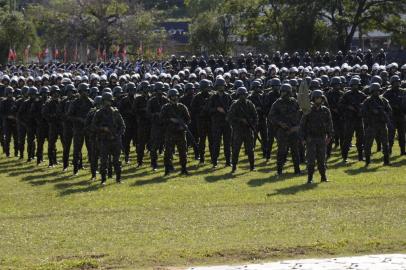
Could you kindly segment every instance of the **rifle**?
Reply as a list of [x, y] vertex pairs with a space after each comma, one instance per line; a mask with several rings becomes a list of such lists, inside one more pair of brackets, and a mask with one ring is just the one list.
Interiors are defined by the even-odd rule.
[[[245, 119], [247, 123], [247, 124], [252, 131], [253, 131], [255, 139], [259, 139], [258, 140], [262, 145], [262, 140], [259, 135], [258, 131], [256, 129], [252, 124], [247, 117], [243, 117], [243, 119]], [[247, 114], [244, 108], [242, 107], [244, 106], [240, 106], [241, 112], [244, 114], [242, 115], [247, 115]]]
[[195, 148], [198, 148], [198, 145], [195, 139], [193, 134], [190, 130], [188, 126], [178, 115], [173, 107], [172, 106], [172, 110], [175, 117], [174, 117], [177, 121], [176, 120], [176, 124], [178, 124], [185, 130], [187, 134], [190, 138], [192, 143]]

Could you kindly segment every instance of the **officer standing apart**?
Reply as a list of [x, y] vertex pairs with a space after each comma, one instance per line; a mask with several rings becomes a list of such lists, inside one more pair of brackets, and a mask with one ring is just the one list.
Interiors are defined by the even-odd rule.
[[101, 184], [105, 185], [107, 173], [107, 164], [110, 155], [112, 157], [112, 161], [116, 175], [116, 182], [121, 184], [121, 165], [120, 158], [122, 146], [122, 137], [125, 131], [125, 125], [122, 117], [117, 108], [112, 107], [113, 97], [111, 93], [107, 92], [102, 94], [103, 107], [95, 113], [92, 124], [95, 130], [99, 132], [97, 136], [98, 146], [100, 153], [100, 164]]
[[333, 134], [333, 126], [332, 117], [330, 111], [327, 107], [322, 105], [325, 98], [321, 90], [314, 90], [311, 96], [313, 103], [310, 112], [302, 117], [300, 129], [306, 143], [306, 150], [307, 164], [308, 178], [307, 183], [309, 184], [313, 183], [313, 178], [315, 163], [316, 159], [319, 173], [320, 173], [322, 182], [328, 182], [326, 174], [326, 149], [332, 138]]

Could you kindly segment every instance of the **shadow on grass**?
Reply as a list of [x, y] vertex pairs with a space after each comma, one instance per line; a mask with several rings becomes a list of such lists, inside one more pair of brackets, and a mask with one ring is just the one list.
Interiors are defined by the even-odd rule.
[[143, 180], [139, 180], [132, 184], [130, 185], [133, 186], [141, 186], [153, 184], [158, 184], [165, 183], [172, 177], [165, 177], [161, 175], [160, 175], [151, 179]]
[[273, 193], [268, 193], [267, 195], [268, 197], [280, 195], [294, 195], [300, 192], [302, 192], [314, 189], [320, 184], [318, 183], [315, 183], [311, 184], [301, 184], [301, 185], [284, 188], [278, 189]]
[[[72, 188], [66, 189], [60, 192], [59, 195], [62, 196], [66, 196], [75, 194], [79, 193], [83, 193], [95, 191], [99, 189], [99, 188], [103, 188], [98, 182], [97, 184], [91, 185], [87, 185], [86, 187], [78, 188]], [[86, 181], [87, 183], [85, 184], [88, 184], [88, 181]], [[79, 183], [81, 183], [80, 181]]]
[[291, 179], [302, 176], [304, 175], [299, 175], [292, 173], [288, 173], [280, 176], [276, 175], [273, 175], [261, 178], [252, 179], [246, 183], [252, 187], [258, 187], [267, 184], [274, 183]]
[[232, 179], [238, 176], [231, 173], [232, 172], [227, 172], [227, 173], [219, 175], [210, 175], [205, 177], [205, 181], [210, 183], [214, 183], [223, 180], [227, 180]]

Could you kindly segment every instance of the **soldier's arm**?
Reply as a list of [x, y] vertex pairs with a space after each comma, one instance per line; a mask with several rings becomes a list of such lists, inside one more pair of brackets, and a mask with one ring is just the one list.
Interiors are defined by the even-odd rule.
[[185, 105], [183, 105], [183, 110], [184, 118], [183, 120], [185, 124], [190, 124], [191, 122], [191, 116], [189, 112], [189, 111]]
[[126, 128], [125, 123], [120, 112], [116, 111], [116, 115], [118, 123], [118, 134], [119, 136], [123, 136], [125, 132]]
[[327, 108], [326, 107], [327, 117], [327, 121], [326, 119], [327, 123], [326, 122], [327, 130], [327, 134], [330, 138], [332, 137], [334, 132], [332, 118], [330, 110]]

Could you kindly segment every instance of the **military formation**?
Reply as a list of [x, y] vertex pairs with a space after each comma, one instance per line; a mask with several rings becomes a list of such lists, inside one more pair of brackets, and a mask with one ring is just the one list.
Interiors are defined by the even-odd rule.
[[[271, 56], [247, 54], [234, 58], [220, 56], [180, 58], [173, 56], [168, 61], [146, 62], [112, 62], [92, 64], [72, 63], [55, 63], [21, 66], [6, 65], [0, 69], [0, 117], [1, 146], [6, 157], [13, 156], [40, 164], [47, 158], [49, 167], [55, 167], [61, 160], [63, 171], [71, 168], [75, 176], [88, 163], [93, 181], [99, 174], [103, 185], [114, 175], [117, 183], [121, 183], [122, 162], [130, 164], [131, 149], [134, 145], [137, 168], [144, 166], [145, 155], [149, 155], [151, 170], [157, 170], [161, 161], [167, 175], [174, 173], [173, 157], [178, 156], [182, 175], [188, 175], [188, 156], [202, 164], [209, 162], [215, 170], [224, 154], [224, 166], [229, 167], [232, 174], [237, 171], [241, 149], [244, 145], [243, 154], [247, 156], [250, 170], [255, 170], [256, 160], [263, 159], [266, 163], [272, 158], [276, 160], [277, 176], [285, 174], [287, 160], [290, 156], [295, 174], [303, 174], [301, 167], [306, 164], [307, 182], [312, 184], [316, 163], [322, 182], [328, 182], [326, 162], [335, 148], [346, 163], [354, 136], [358, 160], [370, 164], [373, 143], [383, 154], [383, 165], [389, 165], [396, 137], [402, 155], [406, 155], [405, 145], [406, 103], [406, 64], [387, 63], [385, 53], [382, 49], [376, 55], [358, 50], [347, 54], [340, 52], [333, 56], [328, 52], [302, 55], [276, 52]], [[62, 157], [57, 157], [58, 140], [62, 146]]]

